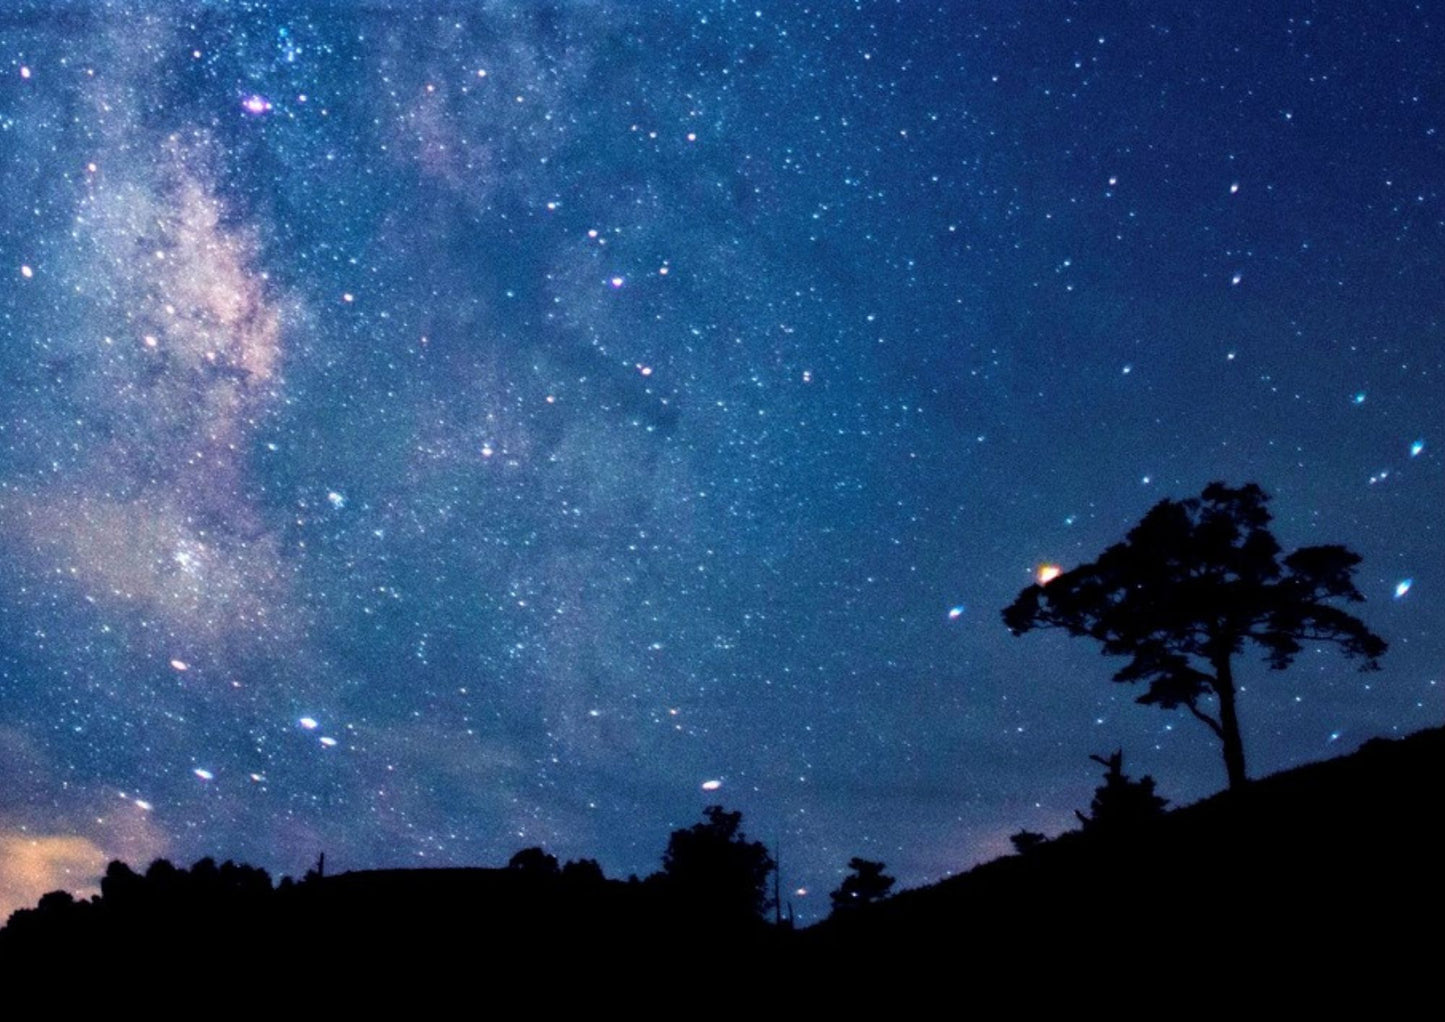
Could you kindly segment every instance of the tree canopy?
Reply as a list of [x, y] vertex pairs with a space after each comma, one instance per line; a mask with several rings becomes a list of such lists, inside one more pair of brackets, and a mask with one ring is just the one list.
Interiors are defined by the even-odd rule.
[[534, 846], [520, 850], [512, 856], [508, 863], [508, 868], [535, 876], [549, 876], [558, 874], [560, 870], [558, 859], [539, 846]]
[[1002, 616], [1013, 635], [1048, 626], [1098, 640], [1105, 655], [1129, 657], [1113, 680], [1148, 683], [1138, 702], [1188, 710], [1220, 739], [1230, 786], [1239, 787], [1247, 779], [1231, 661], [1249, 644], [1259, 647], [1267, 664], [1276, 671], [1289, 667], [1306, 642], [1336, 644], [1347, 657], [1363, 660], [1363, 669], [1375, 669], [1388, 645], [1361, 621], [1328, 601], [1360, 602], [1364, 599], [1352, 581], [1360, 556], [1342, 545], [1307, 546], [1281, 558], [1281, 547], [1269, 529], [1268, 495], [1255, 483], [1233, 488], [1215, 481], [1196, 498], [1160, 501], [1125, 538], [1095, 560], [1023, 590]]
[[837, 889], [830, 893], [833, 914], [847, 913], [860, 907], [886, 898], [894, 885], [895, 878], [884, 873], [885, 866], [883, 862], [854, 857], [848, 863], [849, 873]]
[[726, 924], [760, 919], [773, 902], [767, 892], [767, 882], [776, 865], [762, 842], [749, 841], [741, 829], [742, 813], [714, 805], [703, 810], [704, 821], [672, 833], [663, 857], [663, 869], [659, 878], [664, 888], [699, 916]]
[[1169, 801], [1155, 793], [1156, 781], [1147, 774], [1135, 781], [1123, 771], [1123, 750], [1118, 749], [1107, 757], [1091, 754], [1090, 759], [1106, 768], [1103, 785], [1096, 788], [1088, 814], [1075, 810], [1084, 831], [1105, 831], [1116, 834], [1133, 830], [1161, 816]]

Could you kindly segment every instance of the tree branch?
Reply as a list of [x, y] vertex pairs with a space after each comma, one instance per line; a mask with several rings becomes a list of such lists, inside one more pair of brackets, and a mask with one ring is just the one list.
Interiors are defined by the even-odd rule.
[[1192, 702], [1188, 702], [1183, 704], [1189, 711], [1194, 716], [1201, 721], [1213, 731], [1217, 737], [1223, 740], [1224, 734], [1221, 724], [1212, 717], [1202, 711]]

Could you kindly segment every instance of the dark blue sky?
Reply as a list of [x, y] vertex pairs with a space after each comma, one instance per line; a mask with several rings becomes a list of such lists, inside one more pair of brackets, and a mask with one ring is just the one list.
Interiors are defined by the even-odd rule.
[[582, 4], [228, 5], [8, 4], [0, 23], [0, 829], [0, 897], [10, 908], [59, 883], [82, 889], [110, 857], [231, 857], [298, 874], [324, 849], [333, 868], [500, 863], [525, 844], [599, 860], [610, 875], [654, 870], [668, 834], [715, 801], [743, 810], [749, 834], [780, 845], [798, 911], [815, 917], [851, 855], [880, 858], [911, 885], [1006, 851], [1012, 831], [1065, 829], [1098, 780], [1088, 756], [1118, 747], [1175, 802], [1217, 791], [1224, 773], [1214, 738], [1187, 715], [1137, 706], [1092, 645], [1054, 635], [1008, 636], [997, 614], [1044, 564], [1089, 561], [1161, 498], [1191, 496], [1212, 478], [1266, 487], [1284, 546], [1343, 541], [1363, 554], [1361, 615], [1393, 645], [1378, 675], [1313, 649], [1285, 674], [1242, 668], [1244, 733], [1255, 774], [1350, 750], [1366, 738], [1439, 724], [1442, 381], [1442, 34], [1429, 5], [1289, 4]]

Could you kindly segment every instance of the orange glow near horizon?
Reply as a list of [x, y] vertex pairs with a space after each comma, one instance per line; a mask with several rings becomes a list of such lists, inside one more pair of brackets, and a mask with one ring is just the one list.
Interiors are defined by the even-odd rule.
[[1042, 586], [1046, 585], [1061, 574], [1063, 570], [1059, 565], [1052, 563], [1040, 564], [1036, 571], [1036, 581], [1038, 585]]

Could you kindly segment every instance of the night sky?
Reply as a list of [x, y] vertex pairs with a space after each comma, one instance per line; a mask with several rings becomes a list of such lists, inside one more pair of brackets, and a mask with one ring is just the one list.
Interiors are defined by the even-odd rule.
[[1185, 712], [1138, 706], [1094, 644], [1052, 633], [1010, 637], [998, 615], [1043, 564], [1090, 561], [1162, 498], [1192, 496], [1213, 478], [1266, 488], [1284, 547], [1341, 541], [1362, 553], [1360, 617], [1392, 644], [1377, 674], [1321, 648], [1278, 675], [1252, 658], [1240, 666], [1245, 742], [1255, 776], [1442, 722], [1442, 593], [1445, 37], [1435, 5], [1336, 3], [597, 3], [4, 4], [0, 26], [0, 912], [59, 885], [85, 891], [110, 858], [233, 858], [298, 876], [325, 850], [328, 868], [500, 864], [524, 845], [599, 861], [610, 876], [654, 871], [668, 835], [714, 801], [743, 811], [749, 835], [777, 844], [799, 916], [817, 918], [851, 855], [882, 859], [905, 886], [927, 882], [1007, 851], [1010, 832], [1066, 830], [1100, 778], [1088, 755], [1124, 747], [1126, 769], [1183, 803], [1224, 786], [1218, 742]]

